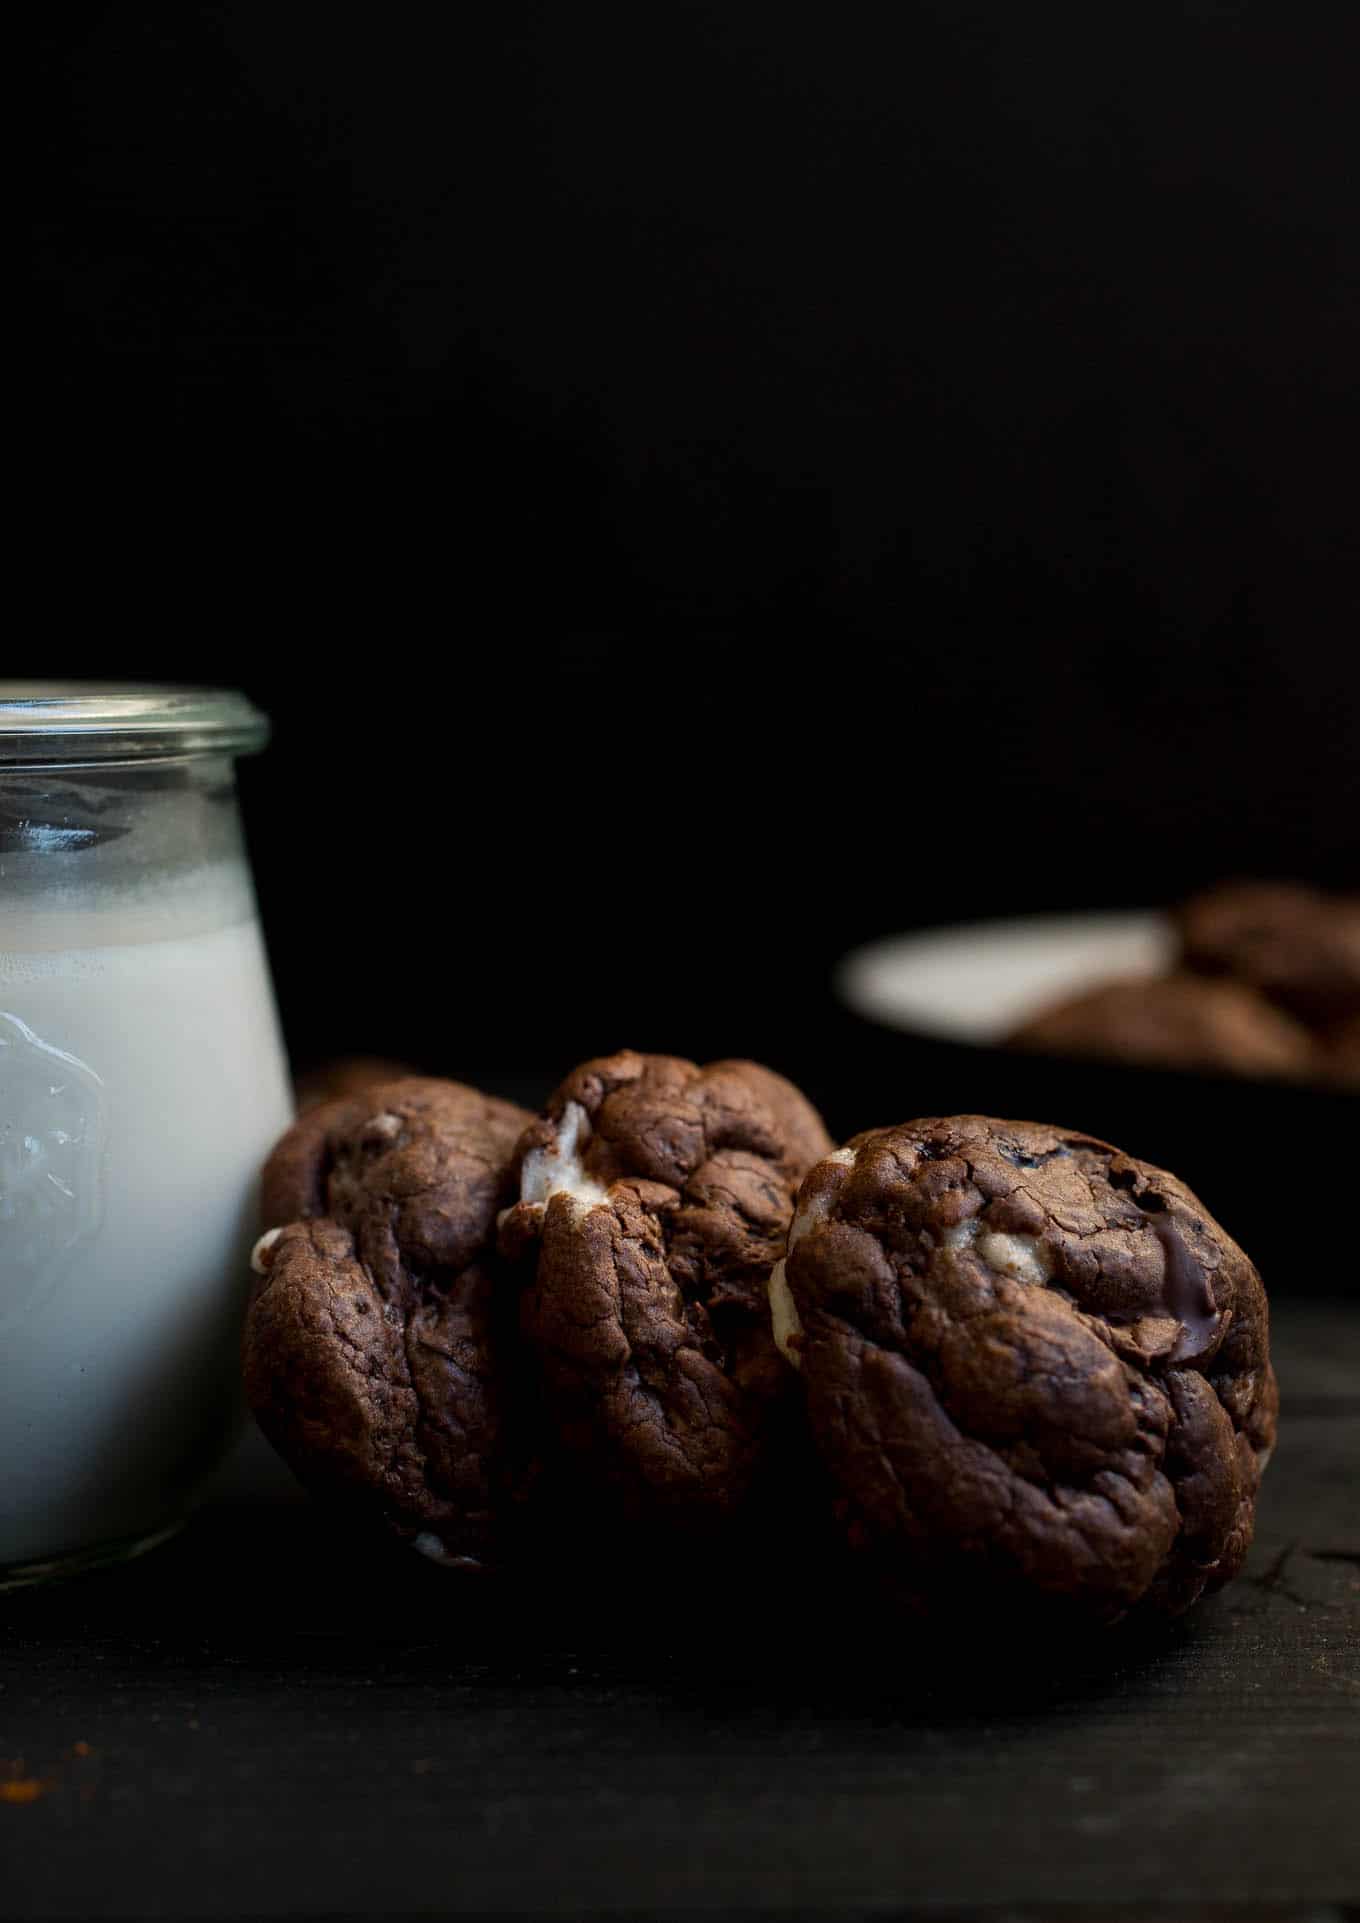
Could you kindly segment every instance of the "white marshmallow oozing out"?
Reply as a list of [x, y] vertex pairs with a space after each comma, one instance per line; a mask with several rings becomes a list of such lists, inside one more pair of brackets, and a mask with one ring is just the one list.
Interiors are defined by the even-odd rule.
[[975, 1217], [946, 1231], [942, 1239], [945, 1247], [951, 1250], [973, 1249], [993, 1273], [1035, 1286], [1042, 1286], [1052, 1278], [1052, 1264], [1050, 1254], [1037, 1237], [986, 1230]]
[[[812, 1228], [825, 1219], [829, 1211], [830, 1199], [813, 1196], [795, 1213], [788, 1232], [787, 1246], [790, 1253], [798, 1243]], [[822, 1159], [838, 1166], [851, 1167], [855, 1160], [855, 1150], [848, 1148], [843, 1148]]]
[[1052, 1274], [1051, 1257], [1041, 1242], [1031, 1236], [989, 1232], [980, 1236], [977, 1245], [979, 1254], [994, 1272], [1031, 1285], [1042, 1286], [1048, 1282]]
[[802, 1337], [803, 1327], [787, 1281], [786, 1260], [782, 1259], [772, 1267], [767, 1287], [771, 1314], [773, 1339], [780, 1353], [795, 1367], [801, 1367], [801, 1356], [793, 1339]]
[[447, 1549], [442, 1539], [435, 1532], [422, 1531], [412, 1539], [412, 1547], [423, 1556], [442, 1567], [475, 1569], [479, 1566], [473, 1558], [453, 1555]]
[[[803, 1326], [787, 1282], [785, 1257], [775, 1264], [768, 1280], [767, 1291], [771, 1312], [773, 1338], [778, 1349], [795, 1367], [801, 1367], [801, 1357], [792, 1339], [803, 1335]], [[829, 1200], [815, 1198], [809, 1200], [791, 1219], [786, 1248], [791, 1252], [802, 1238], [818, 1223], [825, 1220], [829, 1207]], [[824, 1159], [840, 1166], [852, 1166], [857, 1152], [847, 1147], [838, 1150]]]
[[581, 1104], [569, 1102], [557, 1126], [556, 1145], [532, 1150], [525, 1157], [521, 1175], [521, 1201], [544, 1205], [556, 1194], [566, 1194], [583, 1207], [593, 1207], [607, 1200], [607, 1189], [585, 1172], [581, 1157], [590, 1136], [590, 1120]]
[[268, 1272], [267, 1255], [283, 1231], [278, 1226], [267, 1231], [260, 1236], [253, 1246], [250, 1259], [251, 1270], [257, 1275], [262, 1276]]

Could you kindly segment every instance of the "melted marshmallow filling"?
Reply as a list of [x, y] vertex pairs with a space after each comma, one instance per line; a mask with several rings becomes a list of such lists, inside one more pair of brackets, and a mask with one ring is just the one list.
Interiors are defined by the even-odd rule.
[[773, 1266], [768, 1283], [768, 1296], [771, 1313], [773, 1338], [776, 1346], [785, 1359], [796, 1367], [801, 1367], [801, 1359], [793, 1338], [802, 1338], [803, 1326], [786, 1279], [786, 1259], [781, 1259]]
[[422, 1531], [413, 1538], [411, 1546], [420, 1554], [440, 1566], [453, 1569], [476, 1569], [480, 1567], [476, 1559], [452, 1554], [447, 1549], [441, 1537], [431, 1531]]
[[260, 1236], [253, 1246], [250, 1259], [251, 1268], [256, 1275], [264, 1276], [268, 1271], [267, 1255], [283, 1231], [277, 1227], [267, 1231]]
[[1052, 1278], [1051, 1255], [1036, 1237], [986, 1230], [977, 1217], [949, 1229], [943, 1237], [943, 1245], [950, 1250], [972, 1249], [993, 1273], [1035, 1286], [1042, 1286]]
[[590, 1138], [589, 1118], [581, 1104], [569, 1101], [557, 1126], [555, 1144], [532, 1150], [525, 1157], [521, 1177], [521, 1201], [545, 1205], [554, 1195], [565, 1194], [583, 1207], [593, 1207], [607, 1200], [607, 1189], [585, 1172], [581, 1157]]
[[[773, 1265], [767, 1287], [771, 1314], [773, 1339], [781, 1354], [795, 1367], [801, 1367], [801, 1358], [795, 1339], [803, 1336], [803, 1325], [787, 1281], [785, 1257]], [[826, 1218], [829, 1204], [819, 1198], [810, 1200], [795, 1213], [790, 1225], [787, 1246], [790, 1252], [815, 1225]], [[826, 1159], [840, 1166], [852, 1166], [855, 1159], [855, 1150], [842, 1147]]]

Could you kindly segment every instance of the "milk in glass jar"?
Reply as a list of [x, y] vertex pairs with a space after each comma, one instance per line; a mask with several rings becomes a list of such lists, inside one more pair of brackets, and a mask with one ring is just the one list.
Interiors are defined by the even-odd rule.
[[233, 758], [263, 745], [266, 721], [241, 695], [185, 689], [0, 683], [0, 1586], [136, 1554], [178, 1525], [234, 1437], [240, 1411], [237, 1356], [260, 1163], [291, 1115], [289, 1082], [234, 794]]

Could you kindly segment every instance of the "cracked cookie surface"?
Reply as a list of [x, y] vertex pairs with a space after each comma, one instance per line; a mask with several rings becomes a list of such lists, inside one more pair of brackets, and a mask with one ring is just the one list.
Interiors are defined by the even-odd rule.
[[513, 1105], [451, 1082], [409, 1077], [311, 1108], [284, 1135], [264, 1167], [261, 1235], [253, 1261], [257, 1277], [242, 1342], [247, 1397], [266, 1436], [313, 1491], [383, 1523], [439, 1562], [478, 1564], [494, 1555], [510, 1464], [514, 1302], [494, 1248], [496, 1212], [509, 1200], [510, 1157], [528, 1116]]
[[788, 1384], [769, 1330], [766, 1292], [770, 1268], [783, 1251], [797, 1184], [808, 1167], [832, 1146], [819, 1117], [796, 1087], [753, 1062], [721, 1061], [703, 1068], [682, 1059], [625, 1052], [585, 1063], [566, 1079], [521, 1141], [517, 1159], [520, 1199], [502, 1221], [501, 1248], [531, 1271], [522, 1300], [522, 1327], [538, 1358], [560, 1437], [582, 1476], [633, 1516], [703, 1524], [739, 1510], [774, 1448]]
[[811, 1170], [800, 1191], [787, 1261], [772, 1274], [771, 1297], [782, 1346], [801, 1373], [814, 1440], [835, 1485], [850, 1540], [918, 1601], [975, 1612], [1017, 1606], [1089, 1621], [1113, 1621], [1138, 1606], [1174, 1614], [1235, 1575], [1250, 1544], [1259, 1476], [1274, 1440], [1277, 1404], [1264, 1291], [1252, 1263], [1178, 1179], [1093, 1138], [1042, 1125], [957, 1115], [868, 1132]]

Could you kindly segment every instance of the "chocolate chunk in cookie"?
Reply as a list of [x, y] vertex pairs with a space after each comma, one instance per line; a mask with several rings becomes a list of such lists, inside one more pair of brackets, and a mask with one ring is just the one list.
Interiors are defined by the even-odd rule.
[[1077, 1055], [1195, 1071], [1265, 1077], [1306, 1077], [1316, 1070], [1314, 1042], [1305, 1027], [1250, 988], [1234, 981], [1184, 974], [1164, 977], [1138, 977], [1105, 982], [1050, 1005], [1029, 1018], [1008, 1040], [1011, 1046], [1061, 1055]]
[[703, 1524], [738, 1510], [771, 1452], [788, 1383], [769, 1331], [766, 1291], [771, 1266], [783, 1252], [797, 1182], [831, 1143], [817, 1114], [791, 1083], [752, 1062], [721, 1061], [704, 1068], [670, 1057], [625, 1052], [584, 1063], [565, 1080], [521, 1142], [517, 1158], [520, 1200], [505, 1217], [500, 1245], [533, 1269], [524, 1292], [522, 1326], [537, 1356], [562, 1441], [582, 1478], [633, 1516]]
[[359, 1516], [382, 1522], [437, 1561], [476, 1565], [494, 1557], [513, 1468], [515, 1301], [494, 1249], [496, 1215], [510, 1198], [510, 1157], [528, 1116], [512, 1105], [452, 1082], [412, 1078], [368, 1087], [361, 1093], [308, 1110], [278, 1143], [263, 1172], [262, 1235], [253, 1258], [257, 1279], [244, 1333], [243, 1358], [247, 1396], [265, 1434], [305, 1484]]
[[1092, 1138], [1037, 1124], [964, 1116], [922, 1120], [865, 1134], [812, 1170], [800, 1189], [787, 1260], [771, 1276], [773, 1323], [783, 1351], [801, 1372], [814, 1441], [835, 1485], [851, 1541], [915, 1600], [1003, 1620], [1015, 1609], [1055, 1620], [1109, 1622], [1139, 1607], [1174, 1614], [1236, 1574], [1251, 1540], [1258, 1479], [1274, 1440], [1278, 1396], [1269, 1359], [1266, 1297], [1252, 1263], [1179, 1180]]
[[1248, 882], [1225, 885], [1195, 897], [1180, 908], [1177, 918], [1185, 967], [1200, 973], [1230, 976], [1252, 987], [1311, 1026], [1326, 1027], [1360, 1015], [1360, 897], [1328, 894], [1302, 885]]

